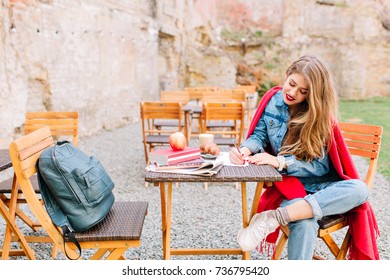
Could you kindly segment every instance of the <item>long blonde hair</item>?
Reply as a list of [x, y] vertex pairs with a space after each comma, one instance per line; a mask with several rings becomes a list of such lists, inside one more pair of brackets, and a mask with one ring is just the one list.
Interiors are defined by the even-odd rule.
[[307, 83], [309, 91], [306, 96], [306, 100], [298, 105], [290, 114], [290, 118], [286, 134], [282, 146], [280, 154], [292, 154], [299, 160], [306, 160], [311, 161], [317, 157], [322, 157], [327, 151], [326, 147], [330, 145], [333, 121], [338, 118], [338, 96], [335, 82], [331, 74], [321, 62], [317, 58], [310, 56], [303, 56], [289, 66], [286, 72], [286, 77], [296, 73], [302, 75]]

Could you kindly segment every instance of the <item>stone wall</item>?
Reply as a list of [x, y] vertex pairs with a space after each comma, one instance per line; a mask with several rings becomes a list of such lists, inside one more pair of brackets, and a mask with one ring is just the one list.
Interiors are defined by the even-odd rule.
[[139, 120], [139, 101], [144, 100], [158, 100], [160, 90], [179, 90], [186, 86], [213, 85], [228, 88], [240, 83], [254, 83], [268, 85], [282, 83], [285, 67], [299, 56], [305, 54], [317, 55], [329, 64], [342, 88], [344, 97], [359, 98], [380, 95], [390, 96], [390, 3], [386, 0], [328, 0], [324, 1], [304, 0], [287, 1], [249, 0], [87, 0], [80, 1], [49, 0], [1, 0], [0, 12], [0, 148], [7, 147], [9, 142], [23, 132], [24, 114], [28, 111], [59, 110], [80, 111], [80, 134], [84, 136]]
[[2, 1], [0, 21], [0, 52], [1, 56], [0, 77], [0, 126], [2, 146], [6, 146], [12, 137], [17, 136], [22, 129], [25, 111], [51, 110], [78, 111], [80, 115], [80, 134], [85, 135], [95, 133], [102, 129], [110, 129], [139, 118], [139, 103], [141, 99], [156, 99], [159, 90], [158, 75], [158, 41], [159, 27], [157, 23], [155, 1], [134, 0], [130, 1], [98, 1], [94, 0], [74, 1], [58, 1], [43, 0], [39, 1]]
[[[193, 24], [187, 30], [187, 35], [193, 45], [186, 45], [192, 59], [187, 60], [187, 83], [191, 85], [219, 83], [228, 87], [243, 80], [239, 76], [240, 68], [250, 73], [262, 73], [263, 79], [260, 83], [273, 84], [282, 82], [286, 66], [300, 56], [306, 54], [318, 56], [327, 63], [341, 86], [342, 97], [355, 99], [383, 95], [390, 96], [390, 59], [390, 1], [384, 0], [330, 0], [322, 1], [306, 0], [284, 1], [251, 0], [207, 1], [195, 1], [192, 17]], [[255, 82], [253, 75], [244, 80]], [[215, 66], [210, 70], [210, 64]], [[219, 77], [220, 72], [223, 78]]]

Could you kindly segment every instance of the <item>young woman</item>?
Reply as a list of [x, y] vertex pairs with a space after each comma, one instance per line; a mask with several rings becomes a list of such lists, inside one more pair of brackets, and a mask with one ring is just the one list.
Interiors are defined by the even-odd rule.
[[[249, 226], [238, 233], [237, 240], [243, 251], [249, 251], [254, 249], [281, 225], [288, 225], [290, 232], [288, 243], [288, 259], [312, 259], [318, 228], [318, 220], [325, 216], [345, 213], [367, 201], [369, 194], [367, 186], [358, 176], [347, 150], [340, 154], [340, 149], [336, 149], [335, 145], [346, 145], [341, 139], [335, 138], [335, 129], [338, 129], [335, 119], [338, 115], [338, 99], [335, 85], [330, 72], [317, 58], [310, 56], [303, 56], [289, 66], [286, 72], [286, 80], [283, 86], [271, 89], [262, 99], [249, 130], [247, 139], [241, 144], [240, 149], [231, 149], [229, 156], [232, 163], [241, 164], [247, 156], [251, 164], [269, 164], [278, 169], [283, 176], [283, 181], [277, 185], [276, 190], [281, 199], [278, 200], [269, 195], [262, 196], [259, 209], [266, 210], [253, 216]], [[374, 240], [375, 254], [371, 258], [379, 258]], [[377, 228], [375, 219], [368, 225]], [[355, 254], [354, 258], [366, 258], [366, 256]], [[263, 196], [269, 199], [263, 202]]]

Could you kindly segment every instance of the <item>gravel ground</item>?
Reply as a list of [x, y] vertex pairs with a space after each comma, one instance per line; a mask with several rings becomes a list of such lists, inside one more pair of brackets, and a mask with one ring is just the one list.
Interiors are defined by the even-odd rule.
[[[145, 168], [140, 123], [134, 123], [127, 126], [95, 135], [81, 138], [79, 147], [86, 153], [95, 156], [100, 159], [116, 184], [114, 190], [115, 196], [117, 201], [138, 200], [144, 200], [149, 202], [148, 214], [145, 220], [140, 247], [129, 249], [126, 253], [127, 259], [158, 260], [162, 259], [161, 213], [159, 188], [151, 185], [146, 187], [144, 182]], [[237, 247], [236, 234], [241, 226], [241, 192], [235, 188], [234, 183], [226, 184], [210, 184], [207, 192], [201, 183], [186, 184], [182, 183], [174, 187], [172, 213], [171, 247], [200, 247], [204, 248], [223, 247]], [[389, 203], [390, 193], [389, 182], [377, 172], [370, 201], [375, 211], [381, 234], [377, 241], [381, 259], [390, 260], [390, 234]], [[30, 244], [36, 253], [38, 259], [51, 259], [51, 244]], [[215, 259], [240, 259], [240, 256], [215, 256], [173, 256], [172, 259]], [[334, 259], [322, 242], [317, 242], [316, 252], [324, 257]], [[358, 170], [363, 174], [367, 168], [366, 161], [357, 159]], [[252, 198], [255, 187], [254, 182], [247, 185], [248, 198]], [[270, 259], [267, 255], [251, 252], [252, 259]], [[30, 229], [18, 220], [19, 225], [25, 234], [32, 234]], [[4, 220], [0, 218], [0, 236], [4, 235]], [[89, 251], [83, 250], [84, 257], [88, 257]], [[64, 256], [60, 253], [56, 259], [64, 259]], [[282, 258], [286, 259], [286, 250], [282, 253]], [[2, 246], [2, 238], [0, 238], [0, 246]], [[13, 175], [11, 170], [8, 175]], [[341, 239], [336, 235], [336, 240]]]

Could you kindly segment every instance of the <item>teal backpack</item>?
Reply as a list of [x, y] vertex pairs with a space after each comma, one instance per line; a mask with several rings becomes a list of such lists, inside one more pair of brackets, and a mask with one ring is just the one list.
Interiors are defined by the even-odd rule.
[[79, 247], [77, 240], [72, 240], [74, 236], [71, 232], [81, 232], [89, 229], [104, 219], [113, 205], [115, 199], [113, 193], [114, 184], [110, 177], [99, 160], [92, 156], [88, 156], [80, 150], [67, 141], [62, 141], [51, 147], [45, 149], [40, 156], [36, 164], [39, 186], [42, 198], [46, 209], [54, 224], [62, 228], [64, 237], [68, 237]]

